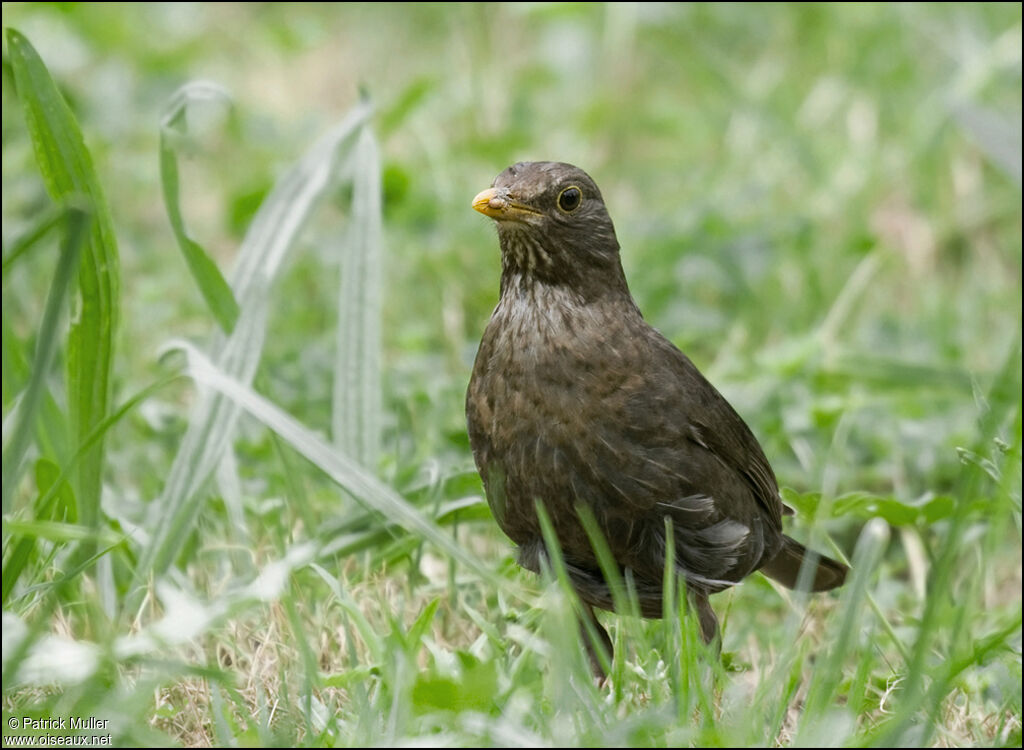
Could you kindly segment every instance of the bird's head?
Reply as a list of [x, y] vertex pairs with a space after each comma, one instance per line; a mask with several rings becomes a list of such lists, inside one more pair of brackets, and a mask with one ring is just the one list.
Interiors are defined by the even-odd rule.
[[496, 221], [502, 253], [503, 281], [513, 275], [528, 283], [536, 282], [566, 286], [587, 296], [624, 285], [615, 230], [597, 185], [584, 171], [570, 164], [555, 162], [521, 162], [509, 167], [498, 175], [490, 188], [479, 193], [473, 200], [473, 208]]

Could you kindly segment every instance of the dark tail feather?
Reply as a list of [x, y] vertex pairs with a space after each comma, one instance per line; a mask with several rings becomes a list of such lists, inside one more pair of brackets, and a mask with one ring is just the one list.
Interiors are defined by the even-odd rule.
[[848, 570], [847, 566], [821, 554], [807, 549], [803, 545], [785, 535], [783, 547], [770, 562], [761, 567], [760, 571], [790, 589], [796, 589], [805, 555], [816, 559], [816, 567], [813, 572], [810, 590], [815, 592], [829, 590], [840, 586], [844, 583]]

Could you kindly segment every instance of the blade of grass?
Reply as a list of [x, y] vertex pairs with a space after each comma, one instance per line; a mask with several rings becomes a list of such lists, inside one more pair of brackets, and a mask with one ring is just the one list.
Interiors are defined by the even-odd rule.
[[[974, 499], [986, 496], [985, 487], [995, 483], [978, 463], [966, 461], [963, 465], [957, 489], [958, 500], [930, 574], [924, 608], [906, 672], [906, 689], [893, 716], [871, 740], [874, 745], [889, 747], [911, 740], [925, 745], [936, 730], [937, 716], [954, 675], [948, 663], [958, 658], [954, 648], [963, 638], [965, 608], [961, 602], [977, 600], [978, 575], [968, 576], [957, 586], [958, 561], [964, 553], [963, 540], [969, 536], [967, 529], [973, 520]], [[976, 449], [991, 444], [1002, 423], [1002, 415], [991, 408], [991, 404], [1019, 403], [1019, 341], [1015, 341], [986, 394], [977, 398], [980, 411]], [[921, 710], [928, 711], [928, 721], [921, 722]], [[934, 652], [942, 654], [944, 658], [935, 663]]]
[[58, 327], [61, 312], [71, 279], [77, 267], [91, 221], [90, 213], [80, 208], [69, 207], [66, 212], [66, 232], [45, 305], [43, 318], [39, 330], [29, 381], [24, 395], [19, 404], [17, 415], [10, 440], [3, 450], [2, 487], [2, 509], [5, 516], [10, 513], [14, 490], [20, 474], [24, 457], [30, 443], [36, 413], [59, 339]]
[[[681, 718], [688, 715], [690, 694], [688, 683], [683, 678], [683, 664], [688, 655], [683, 649], [682, 619], [676, 606], [676, 594], [678, 590], [680, 602], [685, 596], [685, 582], [677, 577], [676, 560], [676, 550], [674, 536], [674, 524], [668, 515], [664, 516], [665, 539], [665, 561], [663, 570], [662, 593], [662, 602], [665, 639], [665, 656], [669, 665], [669, 676], [675, 697], [676, 714]], [[678, 647], [680, 652], [675, 656], [672, 651], [672, 647]]]
[[[628, 597], [625, 583], [618, 565], [593, 512], [588, 506], [580, 504], [575, 508], [595, 552], [601, 572], [610, 589], [614, 609], [620, 616], [634, 614]], [[617, 698], [621, 700], [625, 659], [623, 654], [611, 664], [605, 666], [604, 661], [606, 656], [601, 639], [592, 640], [595, 651], [606, 669], [606, 673], [611, 675], [615, 686]], [[589, 624], [588, 618], [583, 619]]]
[[304, 633], [302, 620], [299, 615], [292, 597], [286, 591], [281, 600], [293, 637], [293, 641], [298, 649], [302, 671], [300, 694], [300, 708], [307, 737], [315, 736], [313, 714], [314, 688], [320, 686], [320, 675], [317, 663], [317, 659]]
[[[210, 348], [220, 369], [243, 384], [252, 383], [262, 352], [271, 287], [294, 240], [323, 196], [334, 182], [338, 160], [349, 154], [351, 144], [372, 111], [363, 103], [318, 141], [277, 184], [257, 213], [244, 239], [231, 281], [241, 312], [231, 335], [216, 334]], [[162, 574], [171, 564], [183, 544], [200, 508], [199, 492], [212, 473], [232, 435], [240, 410], [231, 400], [212, 392], [202, 392], [193, 408], [185, 436], [169, 472], [151, 528], [152, 538], [140, 557], [136, 572], [137, 590], [125, 600], [127, 613], [141, 604], [145, 583], [151, 576]]]
[[842, 608], [838, 616], [839, 628], [826, 659], [815, 669], [802, 718], [802, 733], [809, 723], [813, 727], [832, 705], [843, 675], [843, 664], [848, 654], [857, 648], [856, 639], [870, 580], [877, 568], [889, 539], [888, 525], [880, 519], [873, 519], [863, 529], [854, 554], [851, 579], [842, 589]]
[[316, 563], [310, 563], [310, 567], [325, 583], [336, 598], [341, 609], [346, 613], [369, 652], [372, 662], [376, 664], [382, 663], [386, 658], [383, 641], [380, 634], [369, 622], [357, 603], [345, 588], [339, 583], [338, 578]]
[[124, 538], [109, 529], [95, 530], [76, 524], [51, 521], [35, 520], [31, 521], [5, 520], [3, 524], [4, 534], [12, 537], [23, 536], [30, 536], [37, 539], [43, 539], [59, 543], [84, 540], [93, 540], [106, 545], [113, 545], [121, 542]]
[[[30, 346], [29, 341], [17, 333], [13, 325], [13, 316], [8, 316], [6, 312], [0, 319], [2, 331], [2, 381], [3, 403], [13, 405], [4, 417], [2, 425], [4, 444], [8, 441], [12, 433], [18, 407], [14, 402], [22, 397], [32, 375], [31, 358], [34, 354], [34, 343]], [[44, 389], [35, 422], [35, 440], [40, 454], [58, 462], [62, 461], [70, 454], [68, 420], [63, 406], [59, 404], [53, 393], [52, 379]]]
[[[52, 508], [62, 487], [66, 487], [65, 480], [73, 471], [81, 457], [85, 455], [95, 443], [103, 438], [108, 430], [136, 406], [167, 385], [181, 376], [177, 372], [145, 387], [128, 399], [97, 426], [93, 430], [79, 446], [76, 452], [64, 465], [45, 493], [41, 493], [35, 504], [35, 518], [48, 518], [52, 513]], [[11, 594], [21, 575], [23, 569], [31, 559], [35, 544], [35, 538], [27, 537], [20, 541], [5, 558], [3, 567], [2, 594], [0, 601], [4, 607], [8, 607]]]
[[164, 615], [137, 632], [119, 636], [113, 643], [114, 651], [119, 659], [135, 658], [141, 655], [157, 653], [192, 641], [230, 617], [239, 615], [255, 606], [278, 601], [286, 594], [291, 575], [311, 562], [315, 549], [311, 544], [298, 544], [292, 546], [283, 557], [265, 565], [257, 576], [244, 585], [240, 585], [208, 601], [200, 601], [190, 593], [165, 582], [158, 582], [155, 587]]
[[[322, 557], [339, 556], [344, 557], [368, 549], [373, 551], [373, 559], [386, 550], [388, 543], [400, 539], [403, 527], [395, 523], [381, 524], [379, 515], [374, 510], [346, 517], [344, 524], [324, 529], [318, 536], [323, 545], [318, 553]], [[452, 527], [453, 532], [458, 523], [470, 520], [488, 520], [492, 518], [486, 504], [477, 499], [461, 499], [442, 504], [433, 511], [431, 518], [439, 527]]]
[[[590, 643], [597, 645], [596, 652], [601, 668], [608, 674], [612, 666], [607, 659], [610, 655], [606, 653], [594, 622], [585, 609], [586, 605], [582, 602], [569, 577], [568, 569], [561, 550], [556, 531], [548, 513], [542, 502], [538, 500], [535, 504], [536, 511], [547, 553], [546, 557], [541, 560], [542, 568], [546, 567], [557, 583], [574, 613], [578, 623], [582, 626]], [[570, 670], [573, 665], [579, 666], [579, 660], [567, 657], [563, 654], [559, 657], [565, 659]]]
[[332, 402], [332, 431], [335, 444], [372, 471], [376, 467], [380, 443], [381, 380], [380, 373], [380, 326], [381, 304], [380, 286], [382, 246], [380, 162], [376, 140], [369, 128], [363, 128], [356, 142], [352, 160], [352, 182], [353, 186], [351, 228], [341, 259], [338, 319]]
[[[80, 442], [108, 415], [111, 396], [111, 381], [118, 314], [120, 274], [117, 246], [110, 212], [76, 119], [62, 96], [39, 55], [23, 35], [10, 27], [7, 31], [8, 54], [19, 97], [23, 104], [28, 128], [46, 189], [58, 204], [78, 193], [88, 199], [93, 218], [78, 270], [78, 294], [67, 345], [67, 375], [68, 405], [73, 441]], [[105, 448], [101, 439], [80, 462], [74, 484], [81, 522], [87, 526], [96, 525], [100, 515], [100, 492]]]
[[246, 411], [284, 439], [301, 455], [319, 468], [361, 503], [431, 542], [486, 581], [497, 587], [508, 588], [507, 581], [496, 574], [474, 554], [456, 542], [452, 537], [358, 463], [320, 438], [292, 417], [248, 387], [221, 370], [196, 348], [186, 342], [175, 342], [174, 347], [184, 352], [187, 358], [186, 372], [199, 383], [219, 393]]
[[215, 101], [230, 102], [227, 92], [215, 84], [203, 81], [187, 83], [173, 95], [162, 118], [160, 130], [160, 174], [165, 208], [176, 239], [188, 266], [211, 312], [224, 332], [231, 333], [238, 318], [239, 308], [231, 288], [206, 250], [189, 235], [181, 212], [178, 168], [175, 141], [187, 133], [187, 111], [190, 104], [203, 101]]
[[51, 206], [38, 217], [33, 225], [11, 243], [10, 249], [5, 252], [2, 264], [2, 272], [5, 276], [18, 260], [41, 240], [64, 216], [64, 210], [58, 206]]
[[588, 506], [580, 504], [576, 508], [577, 514], [594, 550], [601, 572], [609, 586], [615, 611], [623, 615], [636, 614], [631, 609], [626, 590], [626, 585], [614, 556], [592, 510]]

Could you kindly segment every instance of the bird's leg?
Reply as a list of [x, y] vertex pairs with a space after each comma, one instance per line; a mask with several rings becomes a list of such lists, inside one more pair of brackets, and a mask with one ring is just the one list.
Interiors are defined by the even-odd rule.
[[702, 639], [706, 645], [715, 642], [719, 651], [721, 647], [717, 617], [709, 602], [707, 594], [691, 589], [687, 593], [690, 605], [697, 613]]
[[602, 685], [607, 676], [587, 626], [588, 621], [597, 633], [599, 643], [596, 647], [603, 649], [610, 665], [612, 661], [613, 647], [610, 637], [607, 631], [598, 620], [591, 606], [584, 604], [584, 619], [580, 623], [582, 639], [585, 645], [595, 679]]

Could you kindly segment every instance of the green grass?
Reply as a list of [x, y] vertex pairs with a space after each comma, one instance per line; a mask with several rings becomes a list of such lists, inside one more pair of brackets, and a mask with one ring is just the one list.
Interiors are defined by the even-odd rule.
[[[3, 711], [5, 747], [25, 717], [101, 718], [115, 745], [932, 745], [1021, 745], [1021, 20], [1020, 5], [631, 5], [310, 6], [5, 4], [3, 90]], [[630, 286], [646, 317], [688, 353], [752, 425], [798, 513], [789, 533], [852, 561], [853, 575], [839, 593], [805, 598], [756, 576], [711, 600], [723, 623], [723, 659], [707, 653], [677, 591], [664, 621], [602, 614], [616, 646], [609, 685], [595, 686], [577, 633], [573, 598], [557, 566], [543, 581], [519, 570], [483, 499], [465, 436], [463, 397], [476, 344], [498, 295], [498, 242], [468, 202], [512, 161], [547, 157], [578, 163], [598, 180], [617, 227]]]

